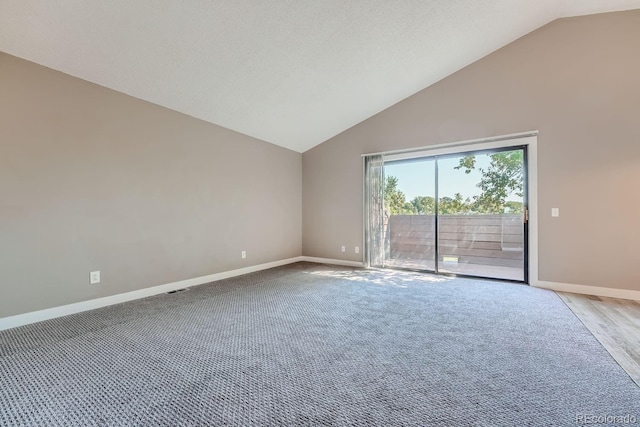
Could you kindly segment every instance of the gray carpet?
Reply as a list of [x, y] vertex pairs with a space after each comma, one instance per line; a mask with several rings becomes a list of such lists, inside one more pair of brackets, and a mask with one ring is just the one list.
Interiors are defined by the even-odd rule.
[[280, 425], [570, 426], [587, 424], [585, 416], [633, 416], [640, 422], [640, 390], [589, 332], [553, 292], [512, 284], [445, 278], [407, 272], [366, 271], [301, 263], [195, 287], [188, 291], [159, 296], [0, 332], [0, 425], [54, 426], [96, 425], [131, 426]]

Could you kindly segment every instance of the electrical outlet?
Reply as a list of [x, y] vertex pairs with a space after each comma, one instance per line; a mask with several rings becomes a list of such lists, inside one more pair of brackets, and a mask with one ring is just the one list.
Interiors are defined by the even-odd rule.
[[246, 251], [243, 250], [241, 253], [241, 257], [242, 259], [246, 259], [247, 255]]
[[554, 217], [559, 217], [559, 208], [552, 208], [551, 213], [553, 218]]
[[342, 253], [346, 252], [346, 246], [342, 245], [344, 246], [341, 246], [341, 252], [344, 252]]
[[95, 284], [100, 283], [100, 271], [92, 271], [94, 272], [90, 272], [90, 284]]
[[357, 246], [355, 246], [355, 252], [357, 255], [360, 251], [359, 247]]

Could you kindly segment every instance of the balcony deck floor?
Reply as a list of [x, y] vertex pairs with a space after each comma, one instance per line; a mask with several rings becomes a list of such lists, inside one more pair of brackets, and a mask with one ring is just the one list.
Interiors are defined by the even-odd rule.
[[[474, 276], [519, 281], [524, 281], [523, 268], [518, 268], [477, 264], [439, 262], [439, 272]], [[434, 260], [404, 259], [388, 259], [384, 261], [386, 267], [397, 268], [404, 268], [431, 271], [435, 271], [435, 265]]]

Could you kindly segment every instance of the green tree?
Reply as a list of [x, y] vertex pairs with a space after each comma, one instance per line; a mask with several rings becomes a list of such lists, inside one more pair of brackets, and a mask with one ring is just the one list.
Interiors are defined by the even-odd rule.
[[435, 214], [435, 198], [430, 196], [416, 196], [410, 202], [416, 214]]
[[387, 176], [385, 183], [384, 194], [385, 210], [391, 215], [395, 215], [410, 214], [414, 213], [414, 206], [410, 203], [406, 201], [406, 197], [404, 193], [398, 189], [398, 178], [393, 176]]
[[506, 202], [505, 203], [505, 213], [523, 213], [523, 204], [522, 202], [512, 201], [508, 201]]
[[[507, 204], [507, 198], [513, 194], [523, 197], [523, 181], [524, 177], [523, 162], [523, 150], [518, 150], [494, 153], [490, 155], [490, 165], [486, 168], [477, 168], [481, 175], [481, 179], [477, 186], [481, 191], [480, 196], [474, 196], [473, 211], [484, 213], [488, 212], [495, 213], [501, 213], [518, 207], [514, 203]], [[476, 168], [476, 155], [469, 155], [460, 159], [459, 165], [454, 169], [464, 169], [467, 174]], [[520, 203], [519, 213], [523, 211]]]
[[467, 214], [472, 211], [472, 207], [471, 200], [468, 198], [464, 199], [460, 193], [456, 193], [453, 198], [445, 196], [439, 199], [438, 208], [438, 213], [442, 215], [449, 214]]

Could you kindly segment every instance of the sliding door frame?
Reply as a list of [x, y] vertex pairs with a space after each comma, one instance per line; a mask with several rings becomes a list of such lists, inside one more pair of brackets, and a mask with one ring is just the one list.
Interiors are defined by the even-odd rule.
[[[383, 155], [384, 163], [422, 158], [440, 158], [463, 154], [480, 154], [490, 152], [495, 152], [522, 149], [525, 172], [523, 178], [524, 193], [523, 198], [525, 219], [524, 224], [524, 280], [514, 282], [530, 284], [538, 282], [538, 275], [537, 190], [537, 131], [528, 132], [474, 140], [457, 142], [413, 149], [391, 151], [374, 154]], [[438, 272], [438, 249], [436, 244], [436, 258], [435, 269], [438, 274], [456, 276], [464, 276], [460, 274]], [[436, 160], [436, 197], [438, 197], [438, 173]], [[368, 249], [368, 243], [364, 237], [364, 223], [363, 226], [363, 248]], [[438, 232], [437, 209], [438, 203], [436, 203], [436, 233]], [[487, 278], [493, 280], [506, 280], [497, 278]], [[363, 207], [363, 219], [366, 214]]]

